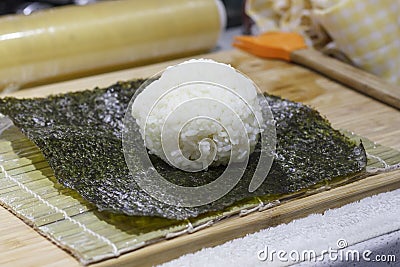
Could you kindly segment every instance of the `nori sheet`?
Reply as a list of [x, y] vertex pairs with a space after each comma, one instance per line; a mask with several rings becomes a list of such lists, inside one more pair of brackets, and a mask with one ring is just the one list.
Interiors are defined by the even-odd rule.
[[[26, 99], [6, 98], [0, 99], [0, 113], [9, 116], [17, 127], [40, 148], [52, 168], [59, 183], [75, 190], [87, 200], [97, 205], [98, 209], [131, 215], [156, 216], [174, 219], [184, 219], [208, 212], [221, 210], [238, 201], [256, 196], [277, 195], [293, 192], [339, 177], [346, 177], [364, 171], [366, 166], [366, 154], [362, 144], [358, 145], [331, 127], [330, 123], [315, 110], [305, 105], [270, 95], [266, 96], [276, 123], [277, 146], [276, 155], [269, 173], [263, 184], [253, 193], [248, 193], [248, 186], [258, 162], [259, 153], [257, 149], [251, 156], [244, 176], [232, 191], [220, 199], [207, 205], [190, 208], [172, 206], [161, 202], [151, 197], [138, 187], [131, 175], [125, 161], [122, 146], [122, 137], [123, 121], [126, 109], [137, 88], [145, 81], [143, 79], [125, 82], [119, 82], [106, 88], [63, 94], [44, 98]], [[194, 173], [183, 172], [170, 166], [156, 156], [150, 155], [151, 159], [158, 171], [169, 180], [179, 185], [194, 186], [208, 183], [215, 179], [224, 171], [224, 167], [214, 167], [202, 172]]]

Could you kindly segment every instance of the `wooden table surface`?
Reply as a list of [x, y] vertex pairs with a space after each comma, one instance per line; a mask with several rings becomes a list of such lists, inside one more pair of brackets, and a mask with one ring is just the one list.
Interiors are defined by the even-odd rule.
[[[314, 72], [299, 66], [279, 61], [261, 59], [237, 50], [232, 50], [199, 56], [196, 58], [209, 58], [230, 64], [250, 77], [263, 90], [292, 100], [304, 102], [317, 109], [332, 122], [333, 127], [347, 129], [381, 144], [400, 150], [400, 112], [397, 110], [339, 84]], [[32, 229], [5, 209], [0, 206], [0, 266], [79, 266], [78, 262], [71, 256]], [[28, 89], [8, 94], [19, 97], [31, 97], [44, 96], [49, 94], [88, 89], [98, 86], [107, 86], [117, 81], [151, 76], [167, 66], [182, 62], [182, 59], [168, 62], [89, 77], [65, 82]], [[138, 254], [138, 262], [146, 264], [146, 257], [158, 257], [151, 253], [155, 251], [156, 245], [151, 245], [138, 251], [132, 252], [115, 259], [104, 262], [97, 265], [126, 264], [128, 267], [132, 257]], [[239, 230], [226, 236], [218, 241], [210, 241], [207, 246], [215, 245], [232, 238], [244, 235], [248, 232], [255, 232], [257, 228], [251, 228], [240, 233]], [[189, 242], [189, 238], [184, 236], [179, 240], [170, 242], [180, 242], [182, 253], [195, 250], [195, 248], [185, 249], [185, 242]], [[211, 231], [216, 231], [228, 227], [223, 225], [209, 228], [192, 235], [201, 235], [206, 235]], [[257, 220], [261, 217], [247, 216], [239, 219], [239, 223], [248, 220]], [[161, 258], [152, 262], [162, 262], [165, 258]], [[179, 252], [175, 252], [174, 257], [179, 256]], [[396, 177], [400, 176], [400, 172], [396, 172]], [[296, 217], [295, 217], [287, 217], [287, 221]]]

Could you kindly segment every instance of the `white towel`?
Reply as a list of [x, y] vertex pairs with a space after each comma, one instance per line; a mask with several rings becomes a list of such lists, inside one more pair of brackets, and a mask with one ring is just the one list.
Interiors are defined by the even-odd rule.
[[337, 209], [328, 210], [323, 214], [314, 214], [302, 219], [295, 220], [289, 223], [266, 229], [239, 239], [232, 240], [214, 248], [207, 248], [193, 254], [188, 254], [160, 266], [165, 267], [174, 267], [183, 266], [187, 267], [206, 266], [286, 266], [294, 262], [283, 262], [276, 259], [272, 262], [259, 260], [257, 254], [261, 250], [265, 250], [265, 245], [270, 250], [282, 250], [289, 253], [293, 250], [300, 252], [307, 250], [312, 250], [318, 253], [329, 248], [338, 249], [338, 241], [349, 246], [400, 229], [400, 189], [394, 191], [377, 195], [349, 204]]

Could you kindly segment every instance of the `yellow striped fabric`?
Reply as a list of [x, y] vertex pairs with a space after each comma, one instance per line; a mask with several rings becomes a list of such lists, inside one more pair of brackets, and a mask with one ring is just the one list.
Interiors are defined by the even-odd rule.
[[334, 46], [352, 60], [355, 65], [384, 79], [394, 84], [400, 84], [400, 1], [395, 0], [284, 0], [280, 1], [262, 0], [248, 0], [246, 8], [247, 14], [252, 17], [261, 31], [282, 30], [296, 31], [304, 35], [309, 42], [320, 47], [323, 42], [327, 44], [330, 40], [324, 36], [324, 32], [318, 29], [323, 28], [334, 42]]

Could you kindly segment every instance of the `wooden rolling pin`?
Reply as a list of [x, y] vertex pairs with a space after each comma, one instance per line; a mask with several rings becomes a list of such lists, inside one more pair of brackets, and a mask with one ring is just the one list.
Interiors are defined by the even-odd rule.
[[16, 15], [0, 17], [0, 91], [7, 88], [12, 89], [34, 84], [41, 84], [50, 81], [76, 77], [159, 61], [166, 58], [186, 56], [208, 51], [215, 47], [224, 19], [224, 13], [218, 0], [198, 0], [194, 1], [180, 0], [148, 0], [144, 1], [132, 0], [120, 1], [105, 1], [85, 6], [70, 6], [41, 11], [28, 16]]
[[241, 36], [235, 37], [234, 46], [261, 57], [281, 59], [299, 64], [319, 72], [330, 78], [335, 80], [358, 91], [374, 98], [395, 108], [400, 109], [400, 87], [389, 83], [374, 75], [330, 57], [324, 55], [320, 52], [312, 48], [307, 47], [302, 36], [296, 33], [276, 32], [269, 32], [258, 36]]

